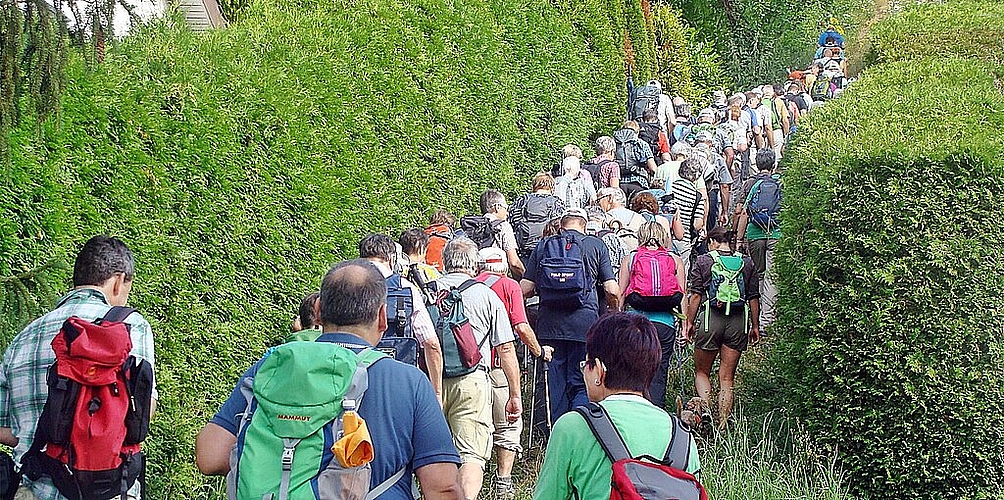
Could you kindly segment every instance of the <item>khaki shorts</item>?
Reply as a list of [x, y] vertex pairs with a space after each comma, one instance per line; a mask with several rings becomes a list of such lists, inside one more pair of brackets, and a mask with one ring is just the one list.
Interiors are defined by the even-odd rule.
[[518, 453], [523, 451], [520, 444], [520, 437], [523, 424], [521, 417], [513, 423], [509, 423], [507, 419], [506, 408], [509, 398], [509, 391], [508, 382], [503, 371], [497, 368], [490, 371], [490, 378], [492, 385], [492, 393], [493, 397], [492, 412], [494, 427], [493, 441], [495, 446]]
[[695, 344], [696, 348], [707, 351], [718, 351], [724, 345], [738, 351], [743, 351], [747, 348], [749, 339], [747, 323], [747, 316], [744, 311], [733, 309], [731, 315], [727, 316], [722, 312], [714, 308], [710, 309], [708, 325], [704, 325], [705, 310], [706, 304], [701, 304], [698, 315], [700, 319], [697, 326], [697, 332]]
[[459, 377], [443, 379], [444, 413], [452, 434], [455, 446], [463, 463], [477, 463], [483, 468], [490, 457], [492, 445], [492, 434], [493, 428], [492, 415], [491, 385], [485, 371], [479, 369], [472, 373]]

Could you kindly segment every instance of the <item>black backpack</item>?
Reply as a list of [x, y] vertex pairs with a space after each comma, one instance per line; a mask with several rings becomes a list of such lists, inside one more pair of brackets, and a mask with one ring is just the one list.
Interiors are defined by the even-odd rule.
[[475, 216], [464, 216], [460, 222], [461, 229], [464, 231], [465, 235], [477, 244], [479, 249], [491, 247], [495, 244], [497, 238], [501, 231], [500, 225], [506, 221], [489, 219], [484, 216]]
[[649, 145], [654, 157], [658, 164], [661, 160], [659, 153], [659, 136], [661, 129], [657, 123], [640, 122], [639, 125], [640, 126], [639, 139], [645, 142]]
[[532, 252], [542, 238], [545, 226], [551, 219], [557, 205], [560, 201], [557, 197], [550, 195], [542, 196], [531, 193], [523, 206], [521, 224], [516, 228], [516, 236], [521, 252], [528, 254]]
[[658, 108], [661, 92], [659, 88], [655, 86], [649, 86], [647, 85], [636, 89], [634, 99], [631, 108], [630, 119], [636, 121], [641, 121], [646, 110]]
[[635, 159], [635, 150], [638, 146], [640, 140], [622, 141], [614, 137], [617, 145], [615, 156], [617, 162], [620, 168], [620, 175], [623, 177], [642, 174], [643, 168]]
[[614, 160], [604, 159], [597, 163], [588, 162], [582, 165], [582, 168], [590, 173], [594, 186], [597, 191], [602, 188], [600, 176], [601, 171], [604, 166], [609, 163], [614, 162]]

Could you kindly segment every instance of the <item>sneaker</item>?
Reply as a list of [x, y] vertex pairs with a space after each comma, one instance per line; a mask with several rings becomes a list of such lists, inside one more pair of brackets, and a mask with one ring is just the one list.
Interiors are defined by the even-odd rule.
[[511, 500], [515, 498], [515, 489], [511, 477], [503, 478], [496, 478], [494, 489], [495, 493], [494, 499], [498, 500]]

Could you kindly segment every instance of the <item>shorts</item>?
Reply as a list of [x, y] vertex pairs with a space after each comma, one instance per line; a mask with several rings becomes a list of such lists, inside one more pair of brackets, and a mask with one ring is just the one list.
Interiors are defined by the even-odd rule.
[[481, 368], [465, 376], [443, 379], [444, 414], [453, 436], [453, 441], [463, 463], [477, 463], [483, 468], [490, 457], [492, 445], [492, 435], [493, 427], [492, 418], [491, 385], [486, 372]]
[[706, 305], [702, 304], [699, 309], [699, 318], [695, 343], [696, 348], [707, 351], [718, 351], [723, 345], [741, 352], [747, 348], [749, 340], [749, 331], [747, 325], [747, 315], [745, 311], [733, 309], [731, 315], [727, 316], [721, 311], [711, 308], [708, 316], [709, 320], [705, 326], [704, 322]]
[[509, 398], [509, 391], [508, 382], [503, 371], [497, 368], [491, 371], [489, 375], [492, 385], [492, 393], [493, 397], [492, 412], [494, 427], [493, 441], [494, 446], [518, 453], [523, 452], [520, 444], [523, 425], [522, 418], [518, 418], [515, 422], [509, 423], [507, 419], [506, 408]]

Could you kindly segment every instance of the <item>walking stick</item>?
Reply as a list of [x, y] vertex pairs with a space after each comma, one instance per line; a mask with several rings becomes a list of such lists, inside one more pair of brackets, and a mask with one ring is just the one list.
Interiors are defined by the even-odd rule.
[[536, 423], [534, 418], [535, 412], [535, 408], [537, 404], [536, 395], [537, 371], [537, 363], [535, 359], [533, 362], [532, 375], [531, 399], [530, 423], [527, 449], [531, 449], [533, 441], [534, 427]]
[[546, 412], [547, 421], [548, 427], [548, 434], [550, 434], [552, 427], [552, 418], [550, 404], [550, 396], [548, 376], [548, 371], [549, 365], [548, 361], [543, 363], [544, 376]]

